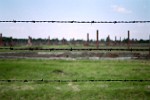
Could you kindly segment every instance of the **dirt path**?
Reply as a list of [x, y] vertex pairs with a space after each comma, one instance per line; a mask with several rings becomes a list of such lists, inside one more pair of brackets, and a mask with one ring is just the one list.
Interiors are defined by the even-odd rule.
[[115, 53], [107, 52], [109, 53], [101, 52], [6, 52], [2, 53], [1, 51], [0, 56], [0, 58], [4, 58], [2, 59], [9, 58], [27, 58], [42, 59], [72, 59], [70, 60], [79, 59], [89, 59], [93, 60], [108, 59], [123, 59], [121, 60], [128, 59], [144, 59], [142, 58], [146, 59], [150, 58], [148, 54], [132, 53]]

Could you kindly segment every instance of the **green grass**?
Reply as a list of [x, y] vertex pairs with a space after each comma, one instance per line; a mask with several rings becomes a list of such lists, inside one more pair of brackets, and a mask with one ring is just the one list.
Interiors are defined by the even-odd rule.
[[[0, 79], [16, 79], [20, 80], [33, 79], [51, 79], [49, 80], [58, 79], [66, 80], [71, 79], [81, 79], [85, 80], [92, 79], [128, 79], [126, 80], [133, 79], [137, 80], [144, 79], [150, 80], [150, 60], [100, 60], [96, 61], [86, 60], [77, 60], [73, 61], [61, 60], [51, 60], [17, 59], [0, 59]], [[55, 100], [100, 100], [98, 99], [106, 100], [110, 100], [114, 99], [121, 100], [119, 99], [139, 100], [143, 99], [147, 100], [150, 99], [150, 82], [81, 82], [75, 83], [71, 82], [61, 83], [55, 83], [29, 82], [25, 83], [21, 82], [14, 82], [10, 83], [0, 82], [0, 99], [5, 100], [9, 99], [14, 100], [27, 99], [31, 100], [35, 99], [40, 100], [48, 100], [46, 99]]]
[[85, 100], [128, 100], [148, 100], [150, 97], [150, 93], [149, 86], [150, 86], [148, 82], [142, 83], [144, 82], [137, 83], [131, 82], [133, 83], [127, 82], [111, 82], [113, 83], [107, 82], [100, 82], [94, 83], [88, 82], [84, 83], [80, 82], [82, 83], [46, 83], [42, 84], [30, 83], [12, 83], [0, 84], [0, 91], [1, 95], [0, 96], [1, 100], [5, 100], [3, 99], [10, 100], [21, 100], [19, 99], [26, 100], [34, 100], [32, 99], [41, 100]]
[[130, 60], [132, 61], [127, 60], [123, 61], [120, 60], [114, 61], [109, 60], [111, 61], [104, 60], [100, 61], [80, 60], [82, 61], [77, 60], [75, 61], [55, 60], [26, 60], [18, 59], [16, 60], [0, 60], [0, 79], [149, 79], [150, 75], [149, 73], [150, 71], [150, 65], [149, 61], [142, 61]]

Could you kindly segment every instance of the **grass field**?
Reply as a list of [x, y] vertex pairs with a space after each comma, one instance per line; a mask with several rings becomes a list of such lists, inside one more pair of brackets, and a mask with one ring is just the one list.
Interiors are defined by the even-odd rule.
[[[106, 80], [110, 79], [115, 80], [120, 79], [125, 80], [123, 79], [130, 80], [150, 80], [150, 60], [99, 60], [95, 61], [89, 60], [73, 60], [75, 61], [69, 60], [43, 60], [37, 59], [39, 60], [31, 59], [0, 59], [0, 79], [3, 80], [13, 79], [14, 80], [26, 80], [30, 79], [41, 80], [41, 79], [46, 80], [52, 80], [56, 79], [65, 80], [79, 80], [102, 79]], [[139, 100], [143, 99], [147, 100], [150, 99], [150, 81], [136, 82], [115, 82], [117, 81], [111, 82], [104, 82], [65, 82], [61, 83], [57, 82], [50, 83], [42, 82], [0, 82], [0, 100], [7, 100], [9, 99], [14, 100], [19, 99], [17, 100], [23, 99], [23, 100], [27, 99], [31, 100], [35, 99], [40, 100], [48, 100], [46, 99], [53, 100], [78, 100], [76, 99], [83, 100], [100, 100], [98, 99], [107, 100], [113, 100], [111, 99], [120, 100], [126, 99], [133, 100]]]

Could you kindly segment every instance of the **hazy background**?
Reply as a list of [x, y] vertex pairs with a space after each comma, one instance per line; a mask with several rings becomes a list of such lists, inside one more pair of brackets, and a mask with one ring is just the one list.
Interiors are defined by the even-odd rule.
[[[0, 0], [0, 20], [47, 20], [70, 21], [106, 21], [135, 21], [133, 20], [142, 21], [149, 21], [150, 19], [150, 0]], [[52, 23], [0, 23], [0, 33], [2, 33], [4, 37], [5, 36], [16, 38], [28, 38], [28, 36], [30, 36], [34, 38], [48, 38], [49, 35], [52, 38], [56, 38], [60, 39], [64, 38], [68, 39], [68, 40], [73, 38], [76, 39], [85, 39], [86, 41], [86, 34], [89, 33], [90, 35], [90, 39], [96, 40], [96, 30], [99, 30], [99, 35], [100, 39], [106, 39], [107, 36], [110, 35], [110, 38], [114, 40], [115, 36], [117, 36], [118, 40], [121, 36], [123, 38], [122, 39], [127, 37], [127, 31], [130, 30], [131, 34], [131, 38], [144, 39], [148, 39], [150, 34], [150, 23], [134, 24], [78, 24], [72, 23], [74, 24]]]

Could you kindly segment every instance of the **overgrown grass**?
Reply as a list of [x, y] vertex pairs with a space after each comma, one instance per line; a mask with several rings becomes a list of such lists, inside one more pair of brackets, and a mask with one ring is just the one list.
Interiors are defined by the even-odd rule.
[[150, 65], [149, 61], [145, 61], [127, 60], [123, 61], [119, 60], [114, 61], [108, 60], [110, 61], [105, 60], [99, 61], [83, 60], [79, 61], [79, 60], [74, 61], [58, 60], [33, 60], [11, 59], [9, 60], [0, 60], [0, 79], [86, 79], [84, 80], [89, 79], [149, 79], [150, 75]]
[[[30, 79], [65, 79], [63, 80], [72, 79], [81, 79], [85, 80], [92, 79], [129, 79], [141, 79], [145, 79], [150, 80], [150, 60], [97, 60], [99, 61], [83, 60], [68, 61], [64, 60], [51, 60], [17, 59], [0, 59], [0, 79], [23, 79], [21, 80]], [[0, 99], [2, 100], [13, 99], [11, 100], [22, 99], [28, 99], [32, 100], [36, 98], [38, 100], [50, 99], [51, 100], [78, 100], [76, 99], [83, 100], [97, 100], [102, 99], [106, 100], [111, 99], [109, 100], [116, 99], [120, 100], [125, 99], [133, 100], [150, 99], [150, 82], [83, 82], [75, 83], [71, 82], [61, 83], [46, 83], [30, 82], [24, 83], [18, 82], [10, 83], [0, 82]]]
[[12, 83], [0, 84], [0, 91], [1, 95], [0, 96], [1, 100], [21, 100], [19, 99], [26, 100], [34, 100], [32, 99], [41, 100], [128, 100], [149, 100], [150, 96], [150, 92], [149, 88], [150, 84], [147, 82], [138, 82], [140, 83], [132, 82], [100, 82], [94, 83], [88, 82], [82, 83], [46, 83], [41, 84], [33, 83]]

